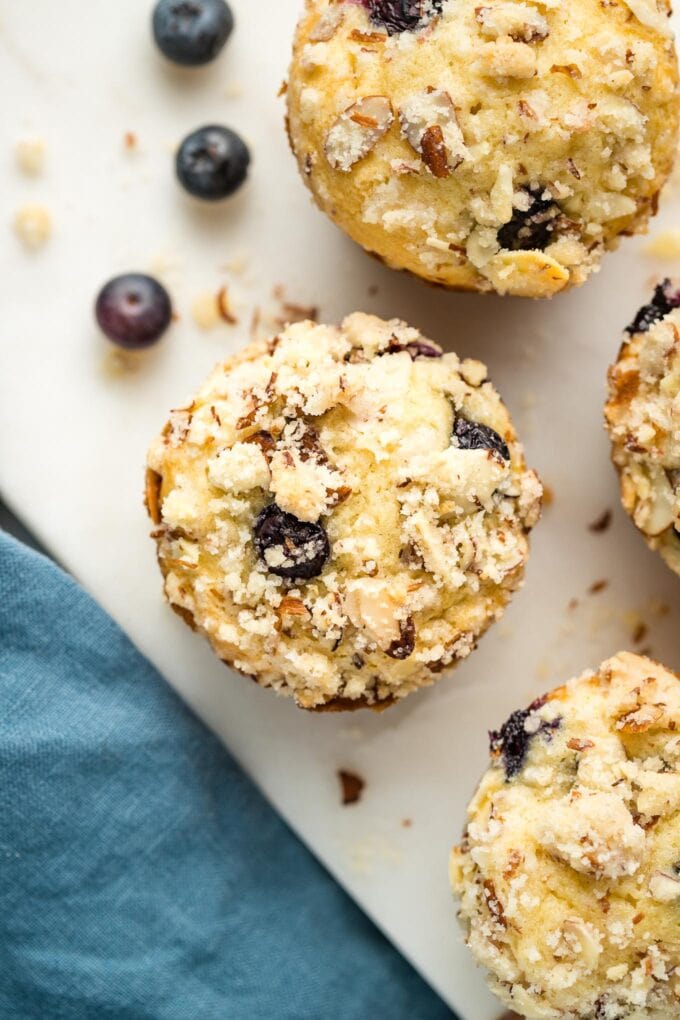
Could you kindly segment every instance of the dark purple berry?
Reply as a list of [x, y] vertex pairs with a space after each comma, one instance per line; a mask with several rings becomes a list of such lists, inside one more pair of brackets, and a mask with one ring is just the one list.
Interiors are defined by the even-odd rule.
[[362, 6], [366, 7], [372, 22], [377, 26], [386, 29], [389, 35], [400, 33], [406, 31], [412, 31], [425, 27], [433, 17], [441, 12], [445, 0], [359, 0]]
[[96, 300], [95, 311], [97, 320], [102, 330], [111, 341], [130, 350], [143, 349], [157, 342], [169, 326], [172, 316], [171, 300], [165, 288], [155, 279], [145, 274], [129, 273], [111, 279], [101, 290]]
[[544, 198], [544, 188], [524, 188], [531, 201], [527, 210], [515, 210], [511, 220], [498, 229], [497, 238], [501, 248], [514, 251], [525, 250], [544, 250], [552, 240], [561, 211], [551, 197]]
[[456, 417], [454, 425], [453, 433], [458, 441], [458, 447], [466, 450], [481, 449], [487, 449], [499, 453], [504, 460], [510, 461], [510, 453], [507, 444], [497, 432], [488, 426], [478, 423], [469, 421], [462, 417]]
[[[291, 579], [309, 579], [319, 575], [330, 554], [330, 546], [326, 532], [320, 524], [301, 521], [293, 515], [284, 511], [275, 503], [271, 503], [262, 510], [255, 521], [254, 529], [256, 550], [259, 556], [267, 565], [269, 571], [278, 576]], [[277, 553], [273, 564], [268, 561], [266, 554], [269, 550]]]
[[199, 66], [212, 61], [223, 48], [234, 27], [233, 13], [225, 0], [159, 0], [153, 12], [152, 25], [154, 38], [161, 52], [169, 59], [178, 64], [188, 66]]
[[433, 358], [442, 358], [443, 352], [437, 345], [430, 341], [422, 339], [403, 344], [393, 338], [384, 353], [398, 353], [402, 351], [408, 352], [414, 362], [418, 357]]
[[495, 756], [501, 755], [508, 781], [520, 772], [524, 764], [531, 739], [540, 732], [551, 739], [552, 731], [558, 728], [561, 723], [559, 718], [549, 722], [543, 721], [536, 731], [529, 733], [525, 728], [526, 721], [531, 714], [541, 708], [547, 701], [547, 697], [542, 697], [533, 702], [527, 709], [518, 710], [511, 714], [499, 731], [490, 731], [489, 736], [491, 754]]
[[625, 328], [630, 335], [648, 331], [653, 324], [663, 318], [673, 309], [680, 306], [680, 290], [673, 287], [670, 280], [666, 278], [659, 284], [655, 288], [651, 302], [641, 307], [632, 322]]
[[250, 151], [237, 133], [228, 128], [217, 125], [209, 125], [196, 130], [183, 140], [176, 157], [176, 173], [181, 184], [192, 195], [203, 200], [214, 201], [222, 199], [232, 194], [242, 185], [246, 178], [250, 161]]

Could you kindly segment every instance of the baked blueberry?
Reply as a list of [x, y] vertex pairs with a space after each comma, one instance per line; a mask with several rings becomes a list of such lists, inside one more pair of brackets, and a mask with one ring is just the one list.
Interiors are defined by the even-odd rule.
[[527, 709], [517, 710], [510, 715], [499, 731], [493, 731], [489, 732], [490, 750], [493, 755], [501, 754], [507, 779], [511, 779], [521, 771], [525, 761], [531, 739], [538, 733], [549, 733], [560, 726], [560, 718], [546, 722], [542, 722], [536, 727], [532, 727], [528, 730], [525, 725], [529, 717], [546, 703], [547, 697], [536, 699]]
[[255, 544], [259, 557], [265, 562], [270, 572], [289, 579], [308, 579], [318, 576], [330, 554], [330, 547], [326, 532], [320, 524], [302, 521], [293, 515], [280, 509], [275, 503], [270, 503], [259, 514], [254, 524]]
[[506, 443], [498, 433], [490, 427], [476, 422], [472, 422], [458, 415], [455, 421], [453, 433], [458, 442], [458, 447], [462, 449], [486, 449], [498, 452], [504, 460], [510, 460], [509, 449]]
[[171, 300], [165, 288], [153, 277], [139, 273], [128, 273], [113, 278], [102, 288], [96, 300], [95, 309], [96, 318], [102, 330], [109, 339], [120, 346], [131, 350], [147, 348], [157, 342], [169, 326], [172, 316]]
[[422, 28], [437, 14], [441, 12], [444, 0], [362, 0], [362, 4], [368, 9], [372, 22], [378, 26], [386, 29], [390, 35]]
[[653, 324], [663, 318], [673, 309], [680, 306], [680, 290], [674, 288], [670, 280], [666, 278], [656, 286], [651, 301], [640, 308], [632, 322], [625, 329], [630, 335], [648, 331]]
[[543, 188], [523, 189], [529, 198], [529, 204], [526, 210], [517, 209], [510, 220], [499, 229], [497, 235], [498, 241], [503, 249], [514, 251], [527, 250], [544, 250], [551, 242], [560, 210], [551, 197], [544, 197], [545, 193]]
[[188, 66], [200, 66], [212, 61], [221, 51], [232, 32], [234, 25], [233, 13], [225, 0], [159, 0], [153, 12], [152, 25], [154, 38], [161, 52], [169, 59], [178, 64]]
[[179, 148], [176, 159], [176, 172], [181, 185], [192, 195], [203, 200], [216, 201], [229, 196], [241, 186], [246, 178], [250, 161], [249, 150], [238, 134], [231, 129], [220, 125], [210, 125], [198, 129], [186, 137]]

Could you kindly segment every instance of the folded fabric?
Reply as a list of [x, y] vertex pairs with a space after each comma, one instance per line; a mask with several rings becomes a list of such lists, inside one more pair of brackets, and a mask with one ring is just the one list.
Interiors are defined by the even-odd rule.
[[303, 1020], [386, 1018], [390, 1020], [451, 1020], [451, 1013], [294, 836], [211, 733], [197, 720], [106, 614], [54, 564], [0, 533], [0, 962], [0, 1016], [17, 1020]]

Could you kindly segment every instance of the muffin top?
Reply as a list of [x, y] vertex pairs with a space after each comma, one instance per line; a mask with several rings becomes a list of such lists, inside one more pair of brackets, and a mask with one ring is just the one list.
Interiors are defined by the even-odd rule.
[[606, 423], [612, 443], [612, 456], [620, 475], [622, 502], [650, 546], [658, 550], [671, 568], [680, 575], [680, 290], [667, 279], [656, 287], [651, 302], [640, 309], [627, 331], [628, 335], [609, 374], [609, 397], [605, 411]]
[[592, 1020], [669, 1020], [680, 1015], [680, 679], [653, 661], [630, 653], [622, 653], [511, 716], [499, 731], [491, 733], [491, 763], [470, 806], [464, 840], [451, 854], [451, 875], [469, 945], [477, 961], [489, 970], [491, 987], [511, 1009], [526, 1017]]
[[319, 203], [353, 238], [392, 265], [449, 286], [543, 297], [584, 280], [619, 235], [641, 229], [653, 208], [675, 154], [677, 127], [677, 69], [665, 0], [577, 0], [567, 5], [548, 0], [372, 0], [308, 0], [296, 37], [288, 91], [289, 135], [303, 175]]
[[175, 412], [149, 452], [148, 499], [167, 597], [211, 642], [220, 657], [264, 685], [293, 696], [305, 708], [385, 705], [434, 680], [443, 668], [466, 656], [520, 582], [528, 549], [527, 534], [539, 515], [541, 488], [535, 474], [527, 468], [507, 412], [480, 362], [459, 360], [402, 323], [354, 313], [338, 327], [299, 322], [268, 343], [256, 343], [217, 367], [192, 401]]

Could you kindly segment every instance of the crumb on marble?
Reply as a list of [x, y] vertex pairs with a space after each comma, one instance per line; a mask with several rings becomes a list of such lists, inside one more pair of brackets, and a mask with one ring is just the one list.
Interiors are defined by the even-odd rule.
[[22, 138], [17, 142], [15, 153], [18, 166], [23, 173], [29, 176], [37, 176], [43, 172], [44, 168], [46, 149], [45, 143], [43, 139], [36, 136]]
[[341, 786], [341, 801], [343, 805], [348, 805], [356, 803], [360, 800], [365, 786], [365, 781], [357, 774], [353, 772], [341, 769], [337, 771]]
[[52, 231], [52, 223], [49, 211], [45, 205], [37, 203], [30, 203], [22, 206], [16, 212], [14, 226], [16, 234], [28, 249], [36, 250], [42, 247], [50, 238]]
[[608, 530], [612, 522], [612, 512], [610, 509], [606, 509], [600, 516], [588, 525], [588, 530], [595, 534], [602, 533]]

